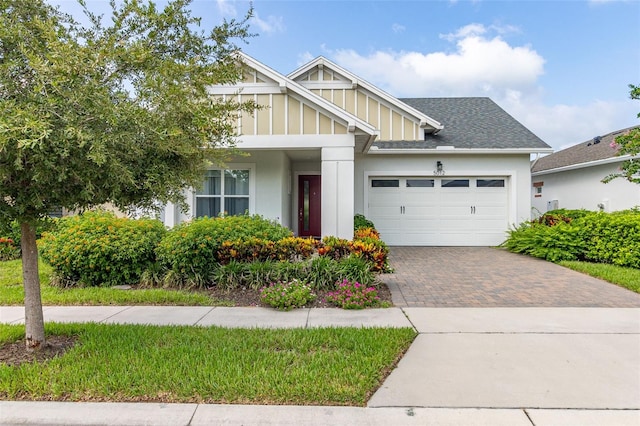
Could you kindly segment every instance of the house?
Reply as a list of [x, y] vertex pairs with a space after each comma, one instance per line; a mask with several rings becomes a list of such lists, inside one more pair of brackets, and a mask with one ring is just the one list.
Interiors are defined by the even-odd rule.
[[603, 136], [599, 136], [571, 147], [540, 158], [532, 163], [532, 207], [534, 216], [556, 208], [614, 211], [628, 209], [640, 205], [640, 185], [632, 183], [624, 179], [616, 179], [606, 184], [601, 180], [611, 174], [619, 171], [622, 162], [632, 157], [628, 156], [618, 156], [618, 147], [614, 144], [615, 138], [634, 127], [616, 131]]
[[285, 76], [244, 54], [240, 54], [245, 66], [244, 80], [236, 86], [212, 86], [211, 93], [216, 96], [252, 99], [264, 107], [252, 115], [243, 114], [238, 121], [239, 147], [249, 155], [231, 160], [224, 169], [209, 169], [202, 189], [188, 194], [190, 209], [185, 214], [168, 204], [162, 218], [168, 226], [199, 216], [249, 212], [273, 219], [290, 228], [299, 236], [336, 236], [350, 239], [353, 235], [353, 215], [359, 213], [372, 220], [388, 245], [494, 245], [502, 242], [509, 225], [530, 218], [530, 154], [551, 152], [550, 147], [487, 98], [397, 99], [325, 58], [319, 57]]

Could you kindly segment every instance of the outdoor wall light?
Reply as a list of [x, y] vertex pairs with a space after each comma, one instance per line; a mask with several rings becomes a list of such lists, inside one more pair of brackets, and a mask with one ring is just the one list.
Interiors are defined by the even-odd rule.
[[441, 176], [445, 174], [442, 161], [439, 161], [439, 159], [436, 163], [436, 170], [434, 170], [434, 175], [439, 176]]

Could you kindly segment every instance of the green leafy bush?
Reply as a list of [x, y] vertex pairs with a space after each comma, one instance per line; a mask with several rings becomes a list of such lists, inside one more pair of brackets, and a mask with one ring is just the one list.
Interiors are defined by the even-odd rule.
[[509, 231], [508, 239], [502, 245], [510, 251], [527, 254], [554, 262], [580, 260], [605, 263], [636, 268], [640, 268], [640, 210], [633, 209], [613, 213], [591, 212], [584, 210], [556, 210], [535, 220], [526, 222]]
[[378, 296], [377, 290], [373, 287], [368, 287], [356, 281], [352, 282], [346, 279], [339, 283], [335, 291], [328, 293], [326, 300], [343, 309], [362, 309], [372, 307], [380, 306], [380, 299]]
[[553, 226], [549, 226], [537, 223], [526, 222], [513, 229], [508, 231], [508, 238], [503, 244], [504, 247], [513, 252], [525, 254], [555, 262], [566, 260], [575, 260], [580, 258], [584, 248], [584, 241], [580, 229], [562, 221]]
[[317, 297], [310, 287], [302, 281], [294, 280], [287, 282], [282, 282], [272, 283], [267, 287], [263, 287], [260, 292], [260, 298], [261, 302], [279, 310], [288, 311], [297, 308], [303, 307], [314, 301]]
[[591, 261], [635, 268], [640, 268], [640, 213], [635, 209], [611, 213], [599, 213], [587, 216], [577, 221], [585, 236], [585, 246], [584, 259]]
[[66, 283], [73, 284], [77, 283], [89, 286], [138, 283], [143, 272], [156, 264], [155, 248], [166, 232], [164, 225], [158, 220], [144, 219], [135, 220], [115, 217], [112, 213], [102, 212], [88, 212], [81, 215], [59, 219], [55, 231], [45, 232], [40, 242], [40, 251], [43, 259], [52, 266], [57, 276]]
[[[172, 272], [170, 282], [186, 284], [195, 283], [204, 283], [210, 280], [219, 260], [225, 263], [235, 260], [234, 251], [243, 250], [246, 257], [248, 251], [257, 258], [271, 258], [265, 255], [270, 249], [264, 245], [293, 235], [290, 230], [272, 221], [265, 219], [260, 216], [231, 216], [212, 218], [197, 218], [190, 222], [183, 223], [171, 229], [161, 241], [156, 251], [159, 261], [164, 268]], [[254, 243], [260, 242], [260, 247], [253, 247], [249, 244], [240, 243], [241, 247], [234, 247], [235, 242], [250, 240]]]
[[354, 217], [354, 231], [355, 231], [362, 228], [371, 228], [375, 229], [375, 226], [373, 222], [367, 219], [364, 215], [360, 214], [355, 214]]

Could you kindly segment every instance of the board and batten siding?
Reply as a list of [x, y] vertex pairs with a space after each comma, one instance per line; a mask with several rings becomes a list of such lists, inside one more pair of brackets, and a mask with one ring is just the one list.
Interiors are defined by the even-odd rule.
[[252, 100], [262, 107], [254, 110], [253, 114], [242, 112], [238, 118], [237, 127], [238, 134], [253, 136], [260, 135], [322, 135], [347, 134], [347, 125], [316, 109], [313, 105], [294, 95], [278, 93], [274, 94], [248, 94], [245, 89], [241, 95], [224, 95], [224, 100], [232, 96], [239, 102], [244, 102]]
[[216, 93], [216, 88], [213, 89], [214, 96], [220, 96], [223, 100], [232, 99], [239, 102], [253, 101], [261, 107], [251, 113], [243, 112], [239, 114], [236, 126], [237, 134], [251, 136], [282, 135], [320, 135], [347, 134], [347, 123], [324, 111], [318, 109], [313, 103], [290, 91], [283, 93], [279, 85], [268, 77], [256, 70], [249, 68], [244, 68], [242, 83], [233, 90], [240, 93], [228, 93], [229, 87], [226, 93]]
[[359, 86], [354, 89], [354, 83], [327, 68], [319, 69], [315, 68], [296, 78], [296, 82], [308, 88], [314, 93], [370, 124], [380, 131], [379, 140], [387, 141], [400, 140], [420, 140], [424, 137], [420, 127], [420, 121], [395, 106], [388, 103], [374, 94]]

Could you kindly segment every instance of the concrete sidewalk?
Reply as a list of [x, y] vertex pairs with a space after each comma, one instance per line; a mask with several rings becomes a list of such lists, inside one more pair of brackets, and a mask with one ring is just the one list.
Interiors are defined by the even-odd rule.
[[[164, 324], [214, 325], [228, 327], [279, 327], [366, 326], [413, 327], [420, 333], [403, 359], [370, 400], [367, 407], [324, 407], [115, 403], [0, 402], [0, 424], [130, 425], [198, 425], [202, 424], [257, 425], [311, 425], [340, 424], [363, 425], [573, 425], [639, 425], [640, 418], [640, 308], [398, 308], [358, 311], [344, 311], [336, 309], [304, 309], [286, 313], [261, 308], [159, 307], [46, 307], [46, 321]], [[24, 313], [22, 307], [0, 307], [0, 323], [23, 323]]]

